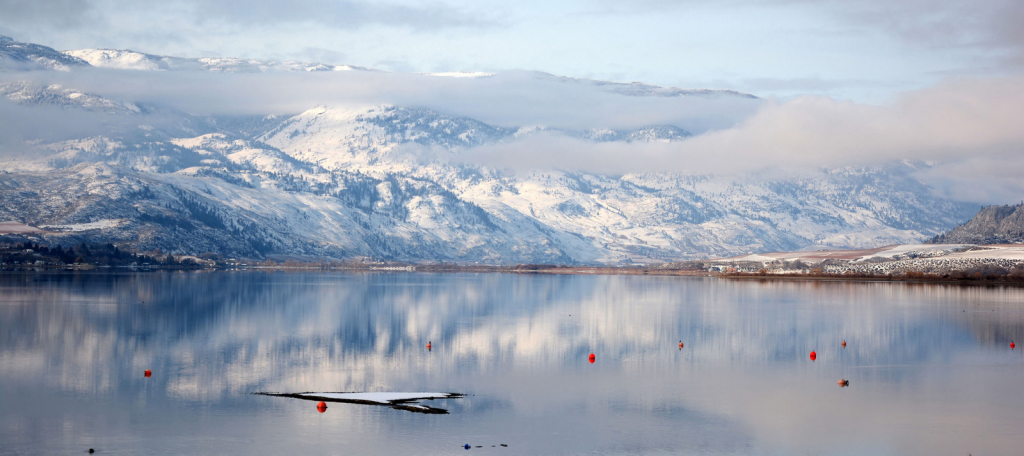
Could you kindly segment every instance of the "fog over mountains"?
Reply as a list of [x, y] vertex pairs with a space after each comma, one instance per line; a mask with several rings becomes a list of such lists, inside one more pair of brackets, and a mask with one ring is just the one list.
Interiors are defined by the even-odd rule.
[[[763, 100], [735, 91], [694, 90], [556, 77], [544, 73], [400, 75], [344, 65], [220, 58], [175, 58], [122, 50], [81, 50], [62, 52], [0, 36], [0, 118], [5, 120], [0, 141], [0, 220], [24, 224], [7, 237], [36, 237], [52, 243], [109, 242], [145, 251], [156, 249], [183, 254], [214, 252], [237, 257], [371, 257], [395, 260], [500, 263], [620, 263], [676, 260], [829, 246], [864, 247], [916, 242], [935, 236], [971, 218], [980, 206], [942, 196], [920, 178], [935, 165], [921, 160], [896, 160], [864, 166], [820, 166], [782, 173], [755, 168], [729, 174], [686, 168], [690, 156], [673, 156], [675, 148], [723, 125], [730, 112], [752, 113]], [[556, 107], [534, 117], [546, 122], [516, 124], [513, 117], [474, 118], [481, 83], [506, 88], [522, 80], [551, 87], [554, 99], [563, 94], [622, 103], [623, 113], [597, 105], [571, 121], [558, 122]], [[210, 102], [219, 92], [196, 82], [194, 98], [187, 83], [167, 89], [177, 73], [204, 83], [238, 85], [237, 104]], [[621, 168], [646, 154], [672, 158], [674, 166]], [[420, 103], [416, 87], [432, 87], [457, 102]], [[360, 97], [360, 90], [400, 91], [408, 84], [413, 88], [392, 98]], [[710, 149], [692, 162], [742, 160]], [[645, 116], [643, 108], [671, 106], [674, 117]], [[545, 106], [544, 97], [524, 92], [522, 104]], [[511, 104], [486, 109], [531, 112], [529, 107]], [[602, 109], [611, 112], [606, 123], [586, 120]], [[569, 150], [563, 162], [539, 159]], [[356, 79], [321, 79], [343, 73], [356, 74]], [[312, 88], [295, 97], [288, 96], [306, 82]], [[254, 81], [266, 81], [265, 90], [247, 90]]]

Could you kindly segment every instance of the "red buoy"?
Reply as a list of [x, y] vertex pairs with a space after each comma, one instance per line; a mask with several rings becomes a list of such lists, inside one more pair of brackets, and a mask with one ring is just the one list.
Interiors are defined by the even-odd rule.
[[1014, 349], [1015, 348], [1015, 344], [1012, 340], [1010, 345], [1011, 349]]
[[844, 339], [841, 344], [841, 345], [844, 349], [847, 345], [846, 341]]
[[817, 356], [815, 351], [812, 351], [810, 354], [810, 359], [813, 361], [815, 361]]
[[327, 406], [325, 402], [321, 401], [317, 404], [316, 408], [320, 413], [324, 413], [327, 409]]
[[150, 369], [149, 371], [148, 369], [144, 371], [144, 376], [147, 378], [151, 377], [152, 373]]
[[591, 353], [589, 356], [589, 361], [590, 363], [594, 363], [596, 359], [596, 358], [595, 354]]
[[678, 344], [679, 349], [685, 348], [684, 347], [684, 345], [682, 341], [681, 340]]

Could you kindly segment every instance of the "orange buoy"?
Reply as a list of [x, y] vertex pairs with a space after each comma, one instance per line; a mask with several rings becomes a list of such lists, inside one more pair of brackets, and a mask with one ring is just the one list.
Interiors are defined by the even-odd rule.
[[682, 341], [679, 341], [678, 345], [679, 349], [685, 348], [684, 347], [684, 345]]
[[428, 341], [428, 343], [426, 345], [427, 350], [430, 351], [431, 351], [432, 347], [432, 345], [430, 341]]
[[324, 413], [327, 409], [327, 405], [324, 401], [320, 401], [316, 406], [316, 408], [320, 413]]
[[843, 340], [841, 344], [842, 347], [845, 348], [846, 348], [847, 344], [845, 340]]
[[815, 351], [812, 351], [810, 354], [810, 359], [813, 361], [815, 361], [817, 356]]
[[148, 369], [144, 371], [144, 377], [148, 378], [151, 377], [152, 373], [150, 369], [149, 371]]
[[837, 381], [838, 386], [841, 387], [845, 387], [849, 386], [849, 381], [844, 379], [841, 379]]
[[589, 356], [589, 361], [590, 363], [594, 363], [596, 361], [596, 357], [595, 354], [591, 353]]

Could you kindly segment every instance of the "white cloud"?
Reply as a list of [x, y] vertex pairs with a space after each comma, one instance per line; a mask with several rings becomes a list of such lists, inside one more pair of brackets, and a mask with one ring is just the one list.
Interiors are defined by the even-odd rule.
[[756, 113], [732, 127], [713, 130], [684, 141], [669, 143], [593, 143], [564, 137], [534, 136], [515, 142], [482, 147], [470, 152], [462, 159], [516, 169], [564, 168], [603, 173], [670, 171], [723, 174], [761, 172], [768, 170], [794, 170], [826, 166], [870, 166], [898, 160], [920, 160], [935, 164], [921, 175], [951, 198], [979, 202], [1013, 202], [1024, 196], [1024, 136], [1024, 77], [955, 80], [924, 90], [905, 93], [892, 104], [880, 106], [837, 101], [823, 97], [801, 97], [789, 101], [764, 103]]
[[[638, 97], [609, 93], [585, 81], [567, 79], [534, 72], [507, 72], [484, 78], [453, 78], [365, 71], [306, 73], [225, 74], [200, 72], [155, 72], [94, 69], [90, 71], [38, 73], [31, 76], [41, 82], [69, 87], [122, 101], [160, 103], [194, 114], [270, 114], [297, 113], [318, 105], [334, 106], [387, 104], [428, 107], [449, 115], [470, 117], [499, 126], [524, 126], [541, 125], [560, 128], [634, 128], [649, 125], [674, 124], [696, 133], [731, 126], [756, 111], [762, 100], [734, 97]], [[18, 74], [0, 75], [0, 80], [25, 78]]]

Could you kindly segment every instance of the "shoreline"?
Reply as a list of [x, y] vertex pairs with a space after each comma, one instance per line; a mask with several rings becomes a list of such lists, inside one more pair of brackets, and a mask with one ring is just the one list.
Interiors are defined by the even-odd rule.
[[717, 273], [695, 269], [622, 268], [608, 267], [593, 267], [559, 266], [532, 268], [509, 266], [454, 266], [450, 265], [349, 267], [343, 266], [285, 266], [249, 265], [237, 267], [189, 267], [185, 266], [109, 267], [86, 266], [42, 266], [4, 267], [0, 268], [0, 274], [12, 272], [29, 273], [82, 273], [163, 272], [228, 272], [253, 271], [342, 272], [399, 273], [403, 272], [416, 273], [500, 273], [533, 274], [590, 275], [638, 275], [704, 277], [715, 277]]
[[40, 267], [0, 268], [0, 275], [12, 273], [102, 274], [117, 273], [188, 272], [329, 272], [352, 273], [432, 273], [445, 274], [474, 273], [538, 275], [542, 274], [559, 275], [695, 277], [711, 277], [726, 280], [747, 281], [804, 282], [893, 283], [980, 286], [1001, 286], [1024, 287], [1024, 278], [1013, 278], [1009, 280], [997, 280], [981, 278], [970, 278], [956, 279], [943, 277], [897, 276], [878, 275], [874, 276], [859, 275], [853, 276], [831, 275], [732, 273], [724, 273], [693, 269], [632, 268], [557, 266], [536, 268], [500, 266], [456, 266], [452, 265], [356, 267], [270, 266], [258, 266], [205, 268], [199, 267], [160, 267], [138, 268], [116, 267], [71, 267]]
[[1020, 287], [1024, 286], [1024, 279], [1008, 280], [991, 280], [970, 278], [960, 279], [937, 277], [938, 278], [895, 276], [857, 276], [853, 277], [831, 276], [796, 275], [777, 274], [773, 275], [724, 273], [716, 275], [716, 277], [728, 280], [784, 281], [829, 282], [854, 282], [871, 283], [875, 282], [896, 283], [927, 284], [963, 285], [974, 286], [1009, 286]]

